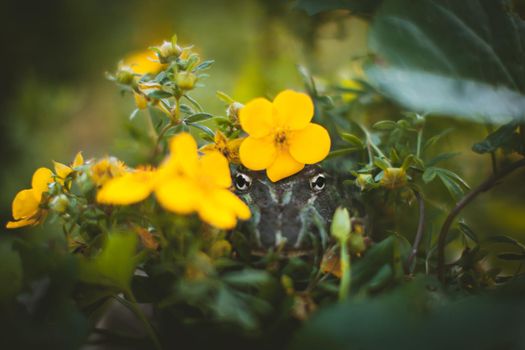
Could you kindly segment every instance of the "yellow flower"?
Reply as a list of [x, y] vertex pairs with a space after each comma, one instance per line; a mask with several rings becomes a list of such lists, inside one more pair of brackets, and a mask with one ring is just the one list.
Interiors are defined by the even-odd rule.
[[240, 164], [239, 153], [239, 148], [244, 138], [240, 138], [229, 140], [226, 137], [221, 131], [217, 130], [214, 137], [214, 143], [208, 144], [200, 148], [200, 152], [207, 153], [213, 151], [217, 151], [223, 154], [228, 160], [230, 162], [234, 164]]
[[395, 189], [400, 188], [406, 185], [407, 181], [407, 175], [405, 169], [401, 168], [397, 168], [389, 167], [384, 170], [384, 174], [379, 183], [384, 187], [390, 189]]
[[240, 146], [240, 159], [243, 165], [252, 170], [261, 170], [266, 169], [268, 178], [274, 182], [292, 175], [302, 170], [305, 164], [313, 164], [321, 161], [329, 154], [331, 140], [325, 127], [310, 122], [314, 113], [314, 106], [308, 95], [290, 90], [285, 90], [277, 95], [273, 103], [263, 98], [257, 98], [247, 103], [240, 111], [239, 117], [242, 129], [249, 135]]
[[8, 228], [17, 228], [30, 225], [34, 225], [40, 222], [45, 216], [45, 210], [40, 208], [43, 193], [48, 191], [48, 184], [53, 182], [53, 173], [48, 169], [43, 167], [36, 170], [32, 178], [32, 188], [20, 191], [15, 197], [12, 204], [12, 214], [15, 221], [9, 221], [6, 226]]
[[251, 214], [248, 207], [228, 189], [231, 185], [231, 177], [227, 159], [219, 152], [211, 151], [199, 157], [196, 142], [189, 133], [181, 133], [170, 140], [170, 154], [158, 170], [141, 170], [130, 172], [119, 178], [115, 178], [104, 185], [97, 195], [97, 201], [101, 203], [126, 205], [139, 202], [145, 199], [154, 191], [158, 202], [167, 210], [180, 214], [188, 214], [197, 212], [202, 220], [218, 228], [225, 229], [231, 229], [237, 224], [237, 218], [245, 220], [250, 218]]
[[61, 183], [63, 185], [66, 178], [70, 173], [74, 171], [74, 168], [84, 164], [84, 160], [81, 152], [78, 152], [70, 166], [54, 161], [54, 168], [57, 179], [57, 182]]
[[92, 180], [97, 186], [101, 186], [111, 179], [119, 177], [124, 175], [127, 171], [125, 164], [121, 161], [113, 157], [106, 157], [93, 164], [90, 168], [90, 176]]
[[129, 67], [133, 73], [141, 75], [150, 74], [155, 74], [161, 71], [165, 66], [159, 62], [156, 55], [153, 51], [147, 50], [144, 51], [133, 53], [125, 58], [122, 63], [122, 67]]

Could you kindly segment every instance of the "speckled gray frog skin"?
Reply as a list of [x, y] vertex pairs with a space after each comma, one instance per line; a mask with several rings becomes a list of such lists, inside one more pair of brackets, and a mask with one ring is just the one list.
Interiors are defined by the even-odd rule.
[[336, 180], [316, 165], [308, 165], [299, 173], [274, 183], [269, 180], [264, 171], [250, 171], [241, 167], [232, 171], [233, 181], [237, 195], [247, 203], [253, 213], [250, 221], [241, 224], [240, 230], [249, 236], [252, 243], [254, 253], [263, 253], [270, 250], [280, 251], [291, 255], [295, 254], [299, 255], [304, 254], [316, 247], [325, 247], [329, 240], [329, 226], [334, 212], [337, 206], [342, 204], [344, 197], [336, 184]]

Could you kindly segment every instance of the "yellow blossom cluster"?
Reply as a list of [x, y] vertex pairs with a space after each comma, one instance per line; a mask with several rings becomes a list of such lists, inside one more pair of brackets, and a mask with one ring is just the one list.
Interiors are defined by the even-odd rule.
[[158, 169], [138, 169], [108, 181], [100, 190], [97, 195], [97, 202], [108, 204], [125, 205], [139, 202], [147, 198], [151, 193], [155, 193], [155, 197], [162, 207], [170, 211], [181, 214], [189, 214], [196, 211], [202, 220], [218, 228], [225, 229], [231, 229], [236, 225], [237, 219], [248, 220], [251, 214], [248, 206], [232, 193], [229, 189], [231, 185], [231, 177], [227, 159], [220, 153], [216, 151], [210, 151], [199, 157], [196, 141], [189, 133], [182, 133], [173, 137], [170, 143], [170, 153]]
[[63, 185], [66, 178], [77, 167], [84, 163], [82, 154], [79, 152], [70, 166], [58, 162], [54, 162], [55, 174], [49, 169], [44, 167], [38, 168], [33, 175], [31, 189], [25, 189], [17, 193], [12, 204], [12, 215], [15, 221], [8, 221], [6, 227], [11, 229], [38, 224], [46, 217], [46, 210], [41, 207], [44, 192], [48, 192], [48, 186], [55, 181]]

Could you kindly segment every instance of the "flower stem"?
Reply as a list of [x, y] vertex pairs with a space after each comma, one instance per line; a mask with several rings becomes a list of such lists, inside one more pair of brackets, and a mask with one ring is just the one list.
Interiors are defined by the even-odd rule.
[[340, 251], [341, 273], [342, 273], [339, 291], [339, 301], [344, 301], [348, 295], [350, 290], [351, 278], [351, 262], [347, 247], [347, 239], [340, 241]]
[[131, 310], [143, 324], [146, 331], [149, 337], [154, 345], [156, 350], [162, 350], [162, 346], [152, 326], [138, 305], [137, 301], [132, 292], [127, 290], [124, 294], [126, 299], [130, 302], [128, 304]]
[[420, 243], [423, 237], [424, 232], [425, 212], [425, 206], [424, 201], [421, 195], [418, 191], [414, 190], [414, 194], [418, 200], [419, 208], [419, 217], [417, 230], [415, 238], [413, 244], [411, 253], [408, 258], [406, 262], [406, 271], [411, 274], [414, 272], [415, 264], [413, 267], [413, 262], [416, 257]]
[[437, 248], [438, 252], [437, 271], [438, 277], [443, 283], [445, 282], [444, 259], [444, 253], [448, 232], [454, 220], [464, 208], [474, 200], [480, 194], [489, 190], [498, 184], [499, 184], [500, 180], [518, 168], [525, 166], [525, 157], [524, 159], [519, 160], [500, 170], [497, 174], [493, 174], [487, 179], [460, 200], [448, 215], [443, 225], [442, 225], [438, 239], [438, 244]]
[[372, 141], [370, 133], [367, 128], [361, 125], [359, 125], [366, 137], [366, 140], [369, 153], [369, 161], [372, 165], [373, 161], [373, 155], [371, 151], [372, 148], [379, 156], [385, 160], [390, 167], [391, 167], [390, 161], [374, 142]]
[[418, 130], [417, 135], [417, 140], [416, 157], [419, 159], [421, 155], [422, 140], [423, 134], [423, 128], [422, 128]]

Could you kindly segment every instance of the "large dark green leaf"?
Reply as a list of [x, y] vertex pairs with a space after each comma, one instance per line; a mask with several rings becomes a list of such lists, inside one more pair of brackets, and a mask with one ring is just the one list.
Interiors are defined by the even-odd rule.
[[419, 111], [465, 117], [478, 121], [504, 122], [511, 118], [525, 118], [525, 23], [508, 9], [508, 0], [418, 0], [387, 0], [377, 13], [370, 32], [369, 43], [372, 50], [377, 56], [376, 63], [367, 66], [367, 73], [372, 83], [385, 94], [408, 108]]
[[344, 303], [325, 308], [317, 313], [296, 336], [291, 348], [304, 350], [313, 349], [357, 349], [361, 350], [384, 349], [398, 350], [440, 349], [521, 349], [523, 342], [522, 326], [525, 321], [525, 303], [518, 290], [510, 290], [507, 295], [480, 296], [448, 298], [440, 289], [440, 284], [429, 276], [418, 276], [412, 281], [408, 282], [393, 292], [372, 298], [362, 299], [350, 299]]
[[108, 235], [104, 248], [99, 255], [92, 259], [81, 260], [80, 264], [79, 279], [84, 282], [99, 285], [107, 286], [126, 291], [130, 290], [130, 283], [134, 272], [137, 261], [135, 258], [137, 239], [136, 235], [130, 234], [121, 234], [114, 233]]
[[383, 0], [298, 0], [296, 7], [304, 10], [310, 15], [314, 15], [323, 12], [334, 10], [343, 9], [347, 9], [357, 14], [362, 15], [370, 15], [378, 6]]

